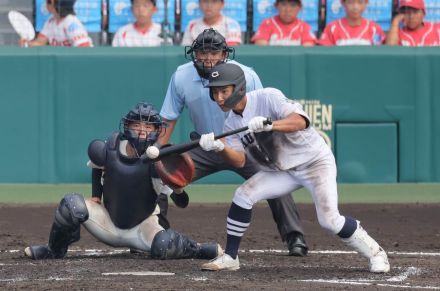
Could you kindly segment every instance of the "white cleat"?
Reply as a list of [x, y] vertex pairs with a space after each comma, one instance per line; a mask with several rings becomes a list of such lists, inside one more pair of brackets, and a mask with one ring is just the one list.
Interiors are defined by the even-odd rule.
[[234, 260], [232, 257], [225, 253], [225, 254], [221, 255], [214, 259], [202, 265], [201, 269], [204, 270], [213, 271], [228, 270], [232, 271], [234, 270], [238, 270], [240, 267], [238, 256]]
[[390, 271], [390, 265], [387, 256], [386, 252], [381, 248], [379, 252], [374, 256], [370, 258], [370, 264], [369, 262], [370, 272], [377, 273], [386, 273]]

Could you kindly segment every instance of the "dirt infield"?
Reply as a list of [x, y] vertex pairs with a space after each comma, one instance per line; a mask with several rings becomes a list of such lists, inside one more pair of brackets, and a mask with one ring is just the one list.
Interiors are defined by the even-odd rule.
[[[358, 218], [366, 229], [389, 253], [392, 270], [387, 275], [367, 273], [368, 263], [356, 254], [339, 252], [349, 250], [336, 238], [327, 234], [318, 226], [313, 206], [308, 204], [299, 205], [306, 233], [306, 239], [312, 251], [306, 258], [288, 257], [277, 232], [268, 207], [264, 204], [259, 204], [253, 213], [252, 225], [243, 239], [240, 255], [241, 269], [235, 272], [203, 272], [198, 269], [204, 261], [192, 260], [153, 261], [140, 254], [130, 254], [126, 249], [116, 251], [97, 241], [82, 228], [82, 239], [73, 246], [65, 260], [32, 261], [24, 257], [22, 250], [26, 245], [46, 242], [56, 205], [42, 206], [0, 205], [0, 289], [70, 290], [142, 290], [159, 289], [172, 290], [257, 289], [278, 290], [282, 289], [303, 290], [440, 290], [440, 204], [382, 205], [357, 205], [347, 204], [340, 207], [341, 213]], [[225, 220], [229, 204], [191, 204], [187, 210], [171, 208], [169, 215], [173, 228], [200, 242], [218, 240], [224, 247], [225, 239]], [[108, 273], [148, 271], [174, 273], [163, 276], [140, 273], [136, 275], [113, 275]]]

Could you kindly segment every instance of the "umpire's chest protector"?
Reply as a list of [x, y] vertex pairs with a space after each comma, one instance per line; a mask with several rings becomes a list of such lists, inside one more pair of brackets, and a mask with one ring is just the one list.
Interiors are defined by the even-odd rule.
[[119, 150], [120, 135], [113, 134], [106, 144], [106, 156], [103, 189], [104, 204], [110, 215], [114, 224], [119, 228], [126, 229], [134, 227], [151, 215], [155, 208], [157, 203], [157, 195], [153, 187], [151, 178], [152, 170], [152, 163], [143, 163], [139, 158], [129, 158], [121, 154]]

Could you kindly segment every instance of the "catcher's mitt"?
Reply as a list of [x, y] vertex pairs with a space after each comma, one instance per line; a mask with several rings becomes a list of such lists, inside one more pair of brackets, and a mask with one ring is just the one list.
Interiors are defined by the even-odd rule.
[[158, 161], [154, 163], [156, 171], [163, 182], [165, 184], [174, 189], [177, 188], [183, 188], [191, 182], [194, 177], [195, 171], [195, 167], [192, 159], [188, 153], [183, 153], [181, 154], [172, 154], [165, 157]]

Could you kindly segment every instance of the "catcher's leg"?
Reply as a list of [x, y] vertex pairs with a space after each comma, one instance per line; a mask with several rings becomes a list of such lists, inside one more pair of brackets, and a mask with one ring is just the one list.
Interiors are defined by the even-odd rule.
[[46, 259], [63, 258], [67, 251], [69, 245], [79, 240], [80, 238], [80, 224], [88, 219], [88, 211], [83, 196], [77, 193], [69, 193], [64, 196], [56, 210], [55, 217], [50, 233], [48, 246], [30, 246], [25, 249], [25, 254], [35, 260]]
[[178, 259], [185, 258], [208, 259], [213, 259], [223, 252], [220, 246], [216, 243], [197, 243], [189, 239], [185, 236], [171, 229], [163, 230], [157, 233], [153, 240], [151, 247], [151, 257], [154, 259]]

